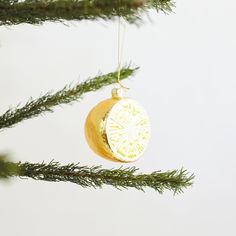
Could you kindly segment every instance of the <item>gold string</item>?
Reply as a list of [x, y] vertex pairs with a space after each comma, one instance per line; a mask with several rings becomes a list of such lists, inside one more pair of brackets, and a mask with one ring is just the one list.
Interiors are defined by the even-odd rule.
[[121, 18], [119, 15], [118, 20], [118, 66], [117, 83], [119, 84], [121, 88], [128, 90], [129, 88], [123, 85], [120, 80], [120, 76], [121, 70], [122, 60], [124, 45], [125, 33], [126, 29], [126, 25], [124, 23], [124, 30], [123, 35], [122, 42], [119, 41], [121, 41], [120, 37], [121, 39]]

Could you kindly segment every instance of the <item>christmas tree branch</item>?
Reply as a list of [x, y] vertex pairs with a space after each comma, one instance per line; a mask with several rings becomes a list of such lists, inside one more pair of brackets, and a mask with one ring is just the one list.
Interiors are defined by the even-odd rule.
[[[24, 106], [20, 107], [19, 105], [15, 108], [11, 108], [7, 110], [4, 114], [0, 116], [0, 130], [5, 128], [9, 128], [16, 124], [20, 122], [37, 116], [46, 112], [53, 112], [53, 107], [63, 104], [67, 104], [82, 98], [82, 95], [88, 92], [95, 91], [103, 87], [117, 82], [117, 72], [113, 72], [108, 74], [98, 76], [94, 78], [86, 80], [86, 81], [81, 83], [74, 86], [66, 86], [62, 89], [58, 91], [53, 93], [49, 92], [35, 100], [31, 98]], [[131, 69], [130, 67], [126, 67], [121, 70], [120, 79], [122, 80], [134, 74], [134, 73], [138, 68]]]
[[175, 194], [183, 192], [183, 189], [192, 185], [194, 177], [195, 176], [182, 169], [163, 172], [159, 171], [155, 171], [149, 174], [137, 173], [138, 169], [135, 167], [129, 167], [127, 168], [121, 167], [117, 169], [104, 169], [99, 166], [88, 167], [77, 164], [60, 165], [59, 163], [53, 161], [48, 164], [44, 163], [31, 163], [27, 162], [23, 163], [19, 162], [18, 163], [8, 162], [4, 160], [0, 158], [0, 178], [5, 178], [17, 176], [18, 177], [26, 177], [39, 180], [54, 182], [69, 182], [77, 184], [83, 187], [89, 187], [100, 188], [104, 185], [110, 185], [119, 189], [135, 188], [144, 191], [148, 187], [162, 193], [165, 189], [173, 191]]
[[23, 23], [35, 24], [39, 24], [45, 21], [56, 21], [81, 20], [96, 20], [100, 19], [107, 20], [114, 19], [115, 16], [121, 16], [130, 23], [134, 23], [141, 20], [141, 14], [149, 9], [154, 9], [170, 13], [174, 5], [172, 0], [26, 0], [22, 1], [18, 0], [0, 0], [0, 25], [11, 25]]

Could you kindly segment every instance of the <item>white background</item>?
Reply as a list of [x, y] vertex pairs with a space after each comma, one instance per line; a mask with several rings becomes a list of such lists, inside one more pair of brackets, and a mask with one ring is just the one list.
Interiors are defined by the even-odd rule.
[[[135, 99], [143, 105], [149, 114], [152, 125], [152, 137], [150, 145], [144, 155], [135, 165], [143, 172], [150, 172], [156, 170], [166, 170], [184, 167], [196, 175], [194, 186], [186, 190], [184, 194], [174, 196], [169, 192], [160, 195], [152, 190], [147, 190], [145, 194], [136, 190], [119, 191], [111, 187], [105, 187], [101, 190], [87, 189], [68, 183], [51, 183], [29, 180], [13, 179], [7, 183], [0, 183], [0, 235], [6, 236], [79, 235], [102, 235], [195, 236], [232, 236], [236, 235], [235, 222], [236, 217], [235, 190], [236, 144], [236, 80], [235, 76], [236, 42], [235, 22], [236, 3], [232, 0], [225, 1], [213, 0], [188, 1], [178, 0], [175, 13], [168, 15], [150, 12], [151, 22], [146, 19], [146, 23], [140, 27], [127, 25], [124, 58], [124, 62], [130, 62], [141, 67], [136, 76], [124, 83], [131, 88], [127, 95]], [[0, 110], [1, 114], [11, 105], [24, 104], [30, 96], [36, 97], [50, 90], [60, 89], [66, 84], [83, 80], [100, 72], [107, 73], [116, 69], [117, 61], [117, 22], [82, 22], [68, 23], [69, 27], [62, 24], [45, 23], [41, 26], [23, 25], [0, 28]], [[54, 113], [44, 115], [17, 125], [0, 133], [0, 152], [9, 153], [14, 161], [47, 162], [54, 159], [62, 163], [79, 162], [83, 165], [101, 165], [106, 168], [119, 167], [119, 164], [106, 161], [98, 157], [88, 148], [83, 133], [83, 127], [86, 116], [91, 108], [100, 101], [109, 97], [111, 86], [98, 92], [87, 94], [82, 101], [72, 105], [56, 108]]]

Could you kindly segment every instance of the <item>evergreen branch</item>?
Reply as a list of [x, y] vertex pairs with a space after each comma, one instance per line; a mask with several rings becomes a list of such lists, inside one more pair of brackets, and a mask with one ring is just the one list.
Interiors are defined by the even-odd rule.
[[[20, 122], [37, 116], [46, 112], [53, 112], [53, 108], [58, 105], [71, 103], [72, 102], [81, 99], [83, 94], [88, 92], [95, 91], [103, 87], [117, 82], [117, 72], [113, 72], [111, 73], [97, 76], [97, 77], [87, 80], [81, 83], [74, 86], [69, 85], [58, 91], [53, 93], [49, 92], [35, 100], [31, 98], [29, 100], [24, 106], [20, 107], [19, 105], [15, 108], [9, 108], [4, 114], [0, 116], [0, 130], [5, 128], [9, 128], [16, 124]], [[122, 80], [134, 74], [134, 73], [138, 68], [133, 69], [126, 67], [121, 70], [120, 79]]]
[[3, 179], [8, 179], [10, 175], [11, 176], [19, 174], [19, 170], [18, 166], [14, 163], [10, 162], [7, 155], [0, 154], [0, 180]]
[[101, 19], [106, 20], [113, 20], [117, 16], [121, 16], [130, 23], [134, 23], [141, 20], [141, 14], [150, 9], [155, 9], [158, 11], [162, 11], [166, 13], [171, 12], [174, 5], [173, 0], [23, 0], [25, 1], [17, 0], [0, 0], [0, 25], [13, 25], [22, 23], [37, 24], [47, 21], [51, 21], [56, 22], [72, 20], [97, 20]]
[[52, 161], [48, 164], [44, 163], [31, 163], [27, 162], [23, 163], [19, 162], [15, 163], [3, 161], [0, 160], [0, 177], [27, 177], [36, 180], [40, 180], [52, 182], [69, 182], [77, 184], [83, 187], [101, 188], [105, 185], [110, 185], [120, 190], [124, 189], [133, 188], [144, 191], [148, 187], [153, 189], [162, 194], [165, 189], [168, 190], [173, 191], [174, 194], [183, 192], [183, 189], [188, 187], [193, 184], [194, 175], [189, 173], [184, 169], [168, 171], [167, 172], [155, 171], [149, 174], [137, 173], [138, 169], [135, 167], [121, 167], [117, 169], [104, 169], [99, 166], [88, 167], [86, 166], [79, 166], [79, 164], [75, 164], [61, 165], [57, 162]]

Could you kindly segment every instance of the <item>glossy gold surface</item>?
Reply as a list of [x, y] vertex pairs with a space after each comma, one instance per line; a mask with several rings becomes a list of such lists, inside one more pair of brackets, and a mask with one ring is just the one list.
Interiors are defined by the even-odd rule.
[[103, 101], [97, 104], [90, 112], [87, 117], [85, 124], [85, 136], [88, 144], [93, 151], [100, 156], [109, 160], [119, 162], [131, 162], [137, 160], [143, 153], [148, 143], [150, 135], [150, 130], [148, 117], [142, 107], [133, 100], [128, 98], [117, 97], [113, 90], [112, 94], [113, 94], [112, 98]]
[[85, 136], [88, 144], [93, 151], [100, 156], [113, 161], [117, 161], [113, 156], [112, 152], [111, 152], [106, 139], [105, 124], [108, 112], [112, 107], [113, 105], [119, 101], [119, 99], [114, 98], [110, 98], [99, 103], [90, 111], [87, 117], [85, 124]]

